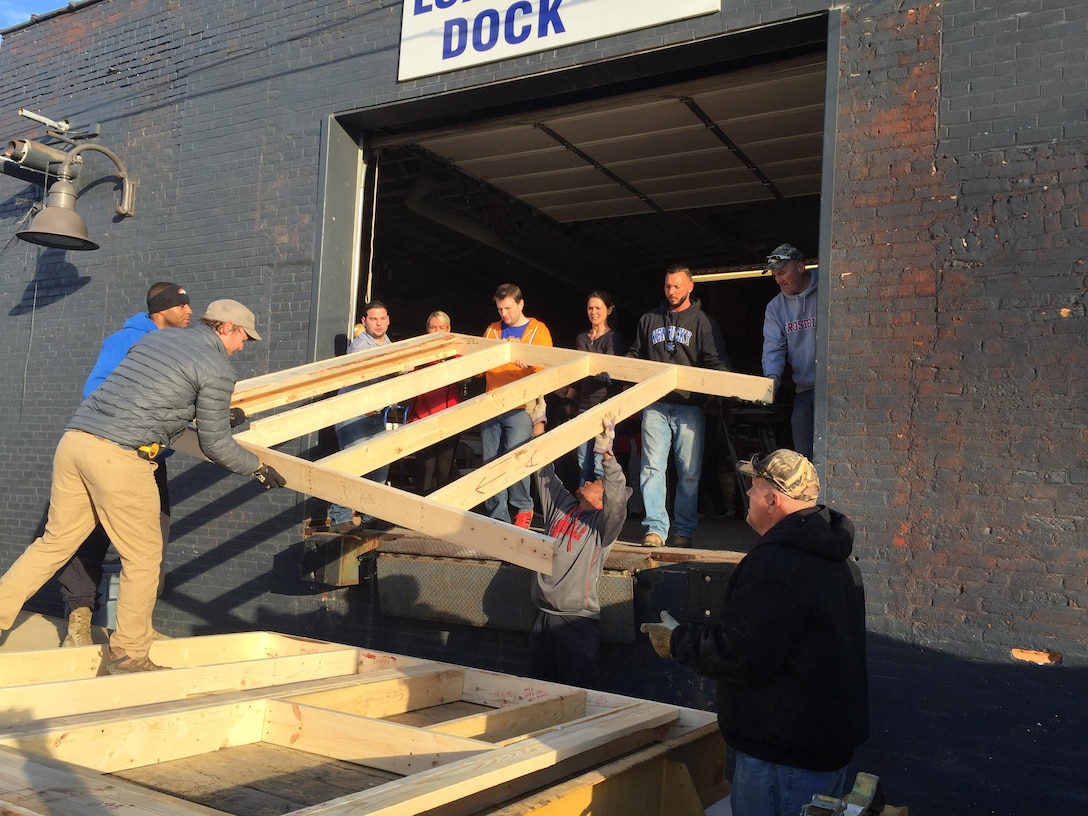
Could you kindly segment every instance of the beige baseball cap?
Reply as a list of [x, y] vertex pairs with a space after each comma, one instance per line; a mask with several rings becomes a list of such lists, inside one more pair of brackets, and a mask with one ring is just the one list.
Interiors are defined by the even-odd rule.
[[243, 328], [246, 332], [249, 339], [258, 340], [262, 339], [255, 329], [255, 318], [254, 313], [237, 301], [226, 299], [212, 301], [208, 306], [203, 316], [205, 319], [232, 323]]
[[813, 502], [818, 499], [820, 491], [819, 477], [813, 464], [801, 454], [788, 449], [778, 449], [768, 455], [757, 454], [747, 461], [738, 463], [738, 470], [746, 476], [763, 478], [772, 483], [777, 490], [794, 499]]

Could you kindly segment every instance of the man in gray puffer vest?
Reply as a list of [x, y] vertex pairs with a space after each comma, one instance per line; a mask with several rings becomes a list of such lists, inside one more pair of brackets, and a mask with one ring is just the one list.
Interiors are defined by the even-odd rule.
[[211, 303], [197, 328], [165, 329], [149, 333], [133, 347], [102, 384], [79, 406], [55, 450], [49, 512], [45, 530], [0, 579], [0, 631], [10, 628], [23, 603], [67, 562], [98, 521], [103, 525], [122, 561], [116, 615], [117, 627], [110, 640], [109, 673], [120, 674], [161, 669], [147, 657], [153, 638], [152, 619], [163, 549], [154, 461], [161, 449], [171, 446], [195, 418], [201, 451], [213, 462], [238, 474], [251, 474], [267, 488], [284, 487], [284, 478], [232, 439], [229, 405], [237, 378], [228, 357], [243, 348], [246, 339], [259, 340], [253, 313], [237, 301], [221, 300]]

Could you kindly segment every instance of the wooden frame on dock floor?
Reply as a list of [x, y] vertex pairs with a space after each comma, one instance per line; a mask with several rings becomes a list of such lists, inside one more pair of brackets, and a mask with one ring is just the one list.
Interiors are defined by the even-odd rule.
[[[771, 402], [774, 383], [768, 378], [447, 333], [431, 334], [242, 381], [236, 389], [231, 405], [243, 408], [251, 418], [249, 428], [235, 435], [238, 442], [283, 474], [290, 489], [346, 506], [432, 537], [452, 542], [536, 571], [551, 573], [552, 543], [547, 536], [466, 511], [598, 434], [606, 415], [622, 421], [677, 389], [756, 402]], [[605, 371], [612, 380], [629, 384], [621, 393], [424, 498], [357, 475], [386, 465], [558, 389]], [[513, 361], [535, 368], [534, 374], [314, 462], [306, 461], [274, 448], [340, 422], [402, 403], [421, 393], [459, 382]], [[200, 456], [195, 433], [191, 431], [176, 444], [179, 449]], [[384, 380], [340, 395], [338, 389], [387, 376]]]
[[[600, 692], [266, 632], [155, 641], [151, 657], [172, 670], [103, 677], [104, 646], [0, 654], [0, 811], [29, 816], [79, 816], [120, 808], [164, 816], [222, 813], [256, 816], [265, 812], [331, 816], [371, 814], [407, 816], [437, 809], [450, 816], [473, 814], [656, 745], [648, 760], [696, 742], [709, 763], [704, 773], [689, 774], [683, 785], [711, 803], [721, 797], [720, 764], [724, 751], [712, 714]], [[36, 662], [31, 677], [24, 665]]]

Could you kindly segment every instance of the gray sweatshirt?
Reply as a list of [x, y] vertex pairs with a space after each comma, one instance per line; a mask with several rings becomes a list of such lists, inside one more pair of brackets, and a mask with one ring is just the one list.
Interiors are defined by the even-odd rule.
[[600, 615], [598, 585], [609, 550], [619, 535], [626, 520], [628, 491], [622, 468], [614, 458], [605, 458], [603, 464], [603, 510], [580, 510], [578, 500], [566, 489], [549, 464], [532, 475], [540, 496], [547, 534], [555, 538], [555, 554], [553, 575], [535, 573], [531, 591], [533, 601], [537, 608], [546, 613], [599, 619]]
[[763, 335], [762, 369], [764, 376], [781, 379], [785, 363], [788, 359], [797, 391], [811, 390], [814, 386], [815, 374], [817, 287], [817, 270], [812, 269], [809, 287], [799, 295], [788, 295], [781, 292], [769, 302], [766, 308]]

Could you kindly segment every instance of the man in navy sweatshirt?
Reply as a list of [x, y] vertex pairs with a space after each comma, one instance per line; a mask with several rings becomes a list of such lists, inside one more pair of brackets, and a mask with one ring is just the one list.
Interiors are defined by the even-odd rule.
[[[664, 545], [673, 526], [672, 546], [689, 547], [697, 527], [698, 490], [702, 467], [705, 420], [703, 407], [706, 397], [678, 389], [646, 407], [642, 414], [642, 452], [640, 486], [645, 510], [643, 547], [659, 547]], [[719, 325], [702, 310], [699, 299], [692, 297], [694, 284], [690, 268], [675, 264], [665, 272], [664, 299], [660, 306], [641, 316], [635, 338], [626, 356], [673, 364], [728, 371], [730, 367]], [[677, 466], [677, 482], [674, 506], [675, 524], [671, 526], [666, 506], [667, 487], [666, 478], [670, 450]]]

